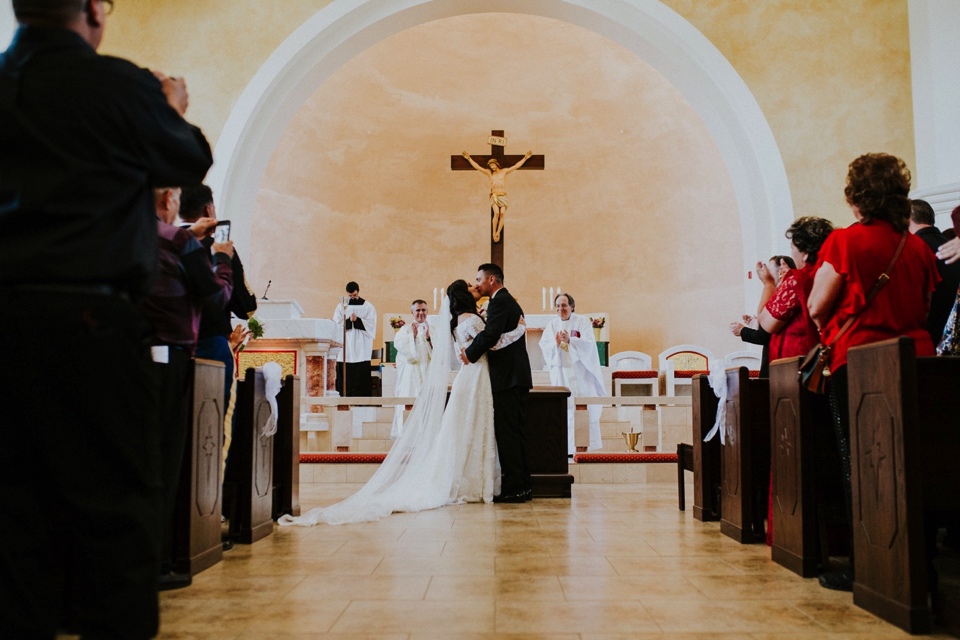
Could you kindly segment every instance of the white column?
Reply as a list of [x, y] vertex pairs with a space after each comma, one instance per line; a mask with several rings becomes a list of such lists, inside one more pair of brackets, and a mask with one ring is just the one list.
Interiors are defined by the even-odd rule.
[[960, 58], [960, 3], [956, 0], [908, 0], [916, 161], [912, 197], [927, 200], [937, 213], [938, 226], [942, 229], [950, 227], [949, 213], [960, 201], [960, 83], [958, 79], [957, 62]]

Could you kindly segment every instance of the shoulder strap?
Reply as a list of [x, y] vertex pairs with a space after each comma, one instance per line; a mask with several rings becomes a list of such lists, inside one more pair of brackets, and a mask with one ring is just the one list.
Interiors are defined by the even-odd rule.
[[857, 313], [848, 318], [843, 326], [831, 342], [831, 346], [847, 331], [860, 314], [865, 310], [880, 291], [890, 279], [890, 274], [904, 247], [907, 239], [908, 231], [904, 231], [898, 247], [891, 261], [884, 272], [880, 275], [869, 292], [867, 293], [864, 305]]

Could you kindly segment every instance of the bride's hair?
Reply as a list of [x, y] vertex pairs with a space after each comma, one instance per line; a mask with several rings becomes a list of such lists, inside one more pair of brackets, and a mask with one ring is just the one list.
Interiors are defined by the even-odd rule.
[[450, 301], [451, 325], [451, 333], [454, 333], [458, 324], [458, 316], [464, 313], [472, 313], [478, 315], [476, 306], [476, 302], [473, 296], [470, 292], [466, 281], [459, 279], [450, 284], [447, 288], [447, 295]]

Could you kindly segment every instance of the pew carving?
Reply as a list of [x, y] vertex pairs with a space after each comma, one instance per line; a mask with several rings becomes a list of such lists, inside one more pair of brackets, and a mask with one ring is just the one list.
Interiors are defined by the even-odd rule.
[[770, 399], [771, 451], [773, 478], [773, 537], [772, 560], [803, 577], [817, 576], [823, 567], [826, 554], [820, 534], [826, 532], [828, 523], [818, 521], [818, 512], [823, 511], [821, 507], [844, 508], [840, 466], [832, 429], [832, 420], [827, 397], [808, 392], [798, 382], [797, 373], [801, 357], [773, 361], [770, 366]]
[[173, 521], [172, 541], [175, 567], [178, 572], [195, 574], [219, 562], [222, 558], [221, 529], [221, 446], [223, 418], [223, 393], [224, 365], [218, 361], [194, 360], [193, 387], [191, 407], [191, 423], [184, 455]]
[[272, 526], [274, 436], [262, 436], [263, 429], [270, 416], [270, 407], [265, 394], [264, 378], [261, 370], [248, 368], [244, 379], [237, 381], [236, 390], [235, 424], [228, 460], [224, 484], [225, 498], [229, 498], [230, 537], [240, 542], [250, 544], [272, 533]]
[[720, 519], [720, 444], [719, 437], [705, 443], [703, 439], [712, 428], [716, 419], [718, 400], [710, 386], [706, 375], [698, 374], [693, 377], [692, 386], [693, 448], [694, 496], [693, 515], [695, 519], [703, 521], [714, 521]]
[[900, 338], [852, 348], [848, 354], [851, 463], [853, 500], [854, 555], [857, 563], [853, 603], [912, 633], [925, 633], [931, 629], [923, 523], [925, 510], [951, 510], [960, 508], [960, 465], [956, 464], [960, 450], [960, 430], [957, 426], [960, 413], [960, 358], [916, 357], [912, 339]]

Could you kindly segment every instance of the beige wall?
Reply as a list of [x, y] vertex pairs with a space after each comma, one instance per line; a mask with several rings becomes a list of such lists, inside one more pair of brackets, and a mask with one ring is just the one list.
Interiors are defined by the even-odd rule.
[[[328, 315], [346, 279], [357, 279], [381, 312], [402, 310], [413, 296], [431, 297], [432, 288], [469, 275], [488, 254], [483, 176], [450, 173], [448, 156], [464, 148], [481, 154], [490, 128], [506, 128], [510, 153], [532, 149], [547, 156], [547, 171], [515, 173], [508, 179], [511, 207], [507, 230], [507, 284], [531, 313], [540, 307], [540, 287], [559, 284], [577, 294], [579, 309], [611, 312], [613, 350], [638, 349], [652, 353], [678, 342], [699, 342], [721, 353], [741, 347], [724, 329], [745, 307], [738, 217], [728, 178], [702, 123], [678, 93], [644, 62], [590, 32], [551, 20], [518, 16], [457, 17], [417, 27], [385, 40], [349, 62], [306, 101], [278, 146], [260, 190], [254, 227], [255, 246], [245, 256], [253, 286], [259, 291], [272, 279], [271, 297], [297, 297], [310, 315]], [[913, 160], [906, 0], [787, 1], [669, 0], [665, 2], [703, 32], [731, 62], [756, 97], [782, 150], [797, 215], [816, 214], [848, 223], [841, 195], [845, 165], [860, 152], [883, 149]], [[243, 87], [273, 50], [324, 2], [287, 1], [282, 12], [248, 0], [190, 2], [121, 3], [104, 48], [190, 80], [193, 118], [215, 140]]]

